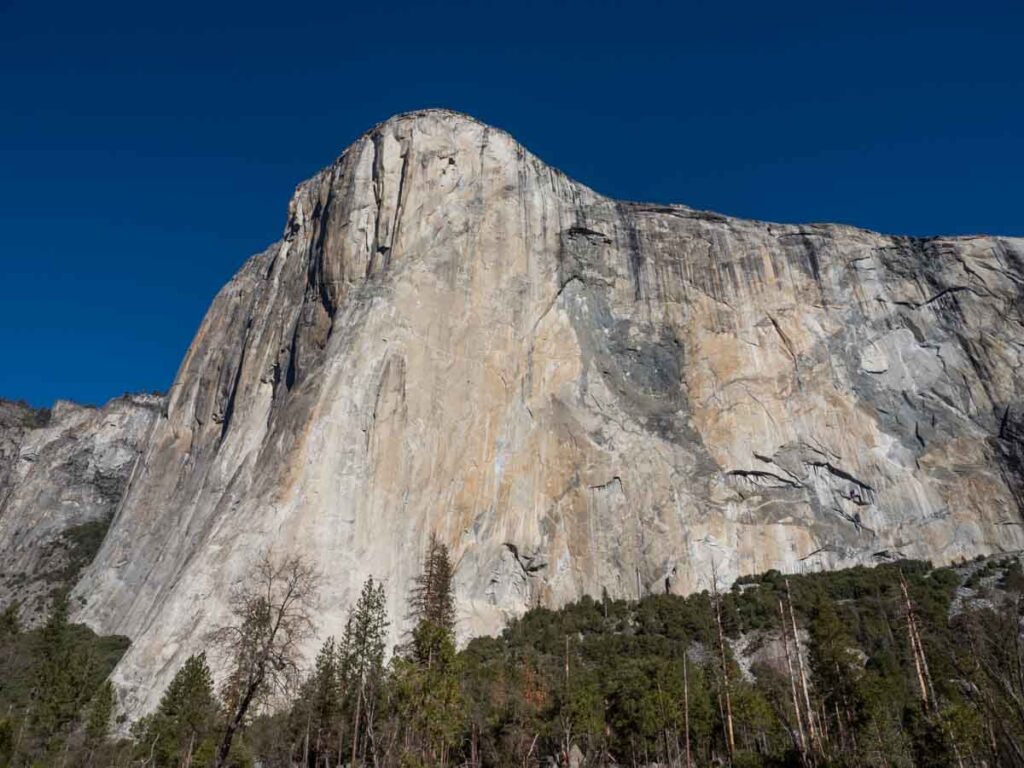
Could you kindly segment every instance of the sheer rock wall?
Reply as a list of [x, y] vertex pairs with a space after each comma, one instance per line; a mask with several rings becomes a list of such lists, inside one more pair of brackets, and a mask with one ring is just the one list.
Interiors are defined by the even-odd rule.
[[132, 714], [152, 707], [175, 669], [222, 617], [229, 588], [262, 549], [305, 555], [323, 570], [322, 635], [337, 634], [367, 574], [385, 581], [396, 636], [402, 627], [406, 592], [428, 535], [435, 531], [451, 546], [456, 562], [461, 634], [497, 631], [505, 619], [537, 603], [557, 605], [586, 593], [631, 596], [656, 591], [688, 592], [751, 571], [831, 568], [903, 556], [945, 561], [1022, 547], [1022, 400], [1024, 240], [986, 237], [911, 239], [833, 225], [783, 225], [735, 219], [682, 207], [619, 202], [601, 196], [546, 165], [502, 132], [453, 112], [429, 111], [395, 117], [362, 136], [335, 163], [295, 190], [282, 241], [250, 259], [217, 296], [184, 361], [110, 533], [75, 594], [85, 602], [78, 615], [101, 632], [127, 634], [135, 641], [115, 673]]

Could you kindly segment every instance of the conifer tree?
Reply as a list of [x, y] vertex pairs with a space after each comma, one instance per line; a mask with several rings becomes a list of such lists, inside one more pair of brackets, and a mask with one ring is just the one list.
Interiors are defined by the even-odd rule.
[[433, 765], [446, 766], [461, 729], [463, 710], [456, 659], [453, 581], [454, 571], [447, 548], [435, 534], [430, 536], [422, 572], [415, 578], [409, 601], [414, 628], [404, 658], [396, 660], [393, 678], [394, 697], [402, 716], [407, 743], [414, 753], [414, 759]]
[[351, 760], [353, 765], [357, 764], [359, 755], [364, 753], [364, 742], [373, 738], [373, 723], [376, 710], [377, 694], [383, 671], [388, 625], [386, 610], [386, 598], [383, 585], [370, 577], [363, 585], [359, 599], [349, 616], [339, 655], [344, 684], [352, 703], [352, 731]]
[[100, 687], [94, 696], [88, 711], [85, 727], [86, 748], [88, 755], [88, 764], [93, 764], [96, 752], [103, 744], [108, 735], [110, 724], [114, 709], [115, 699], [114, 687], [108, 679]]
[[455, 614], [453, 584], [454, 571], [447, 548], [435, 534], [431, 534], [422, 571], [415, 579], [409, 602], [414, 625], [411, 652], [417, 663], [430, 668], [446, 643], [455, 641]]
[[178, 671], [163, 695], [156, 711], [138, 724], [135, 730], [141, 752], [151, 755], [156, 768], [187, 768], [192, 765], [208, 763], [212, 755], [217, 726], [218, 706], [215, 696], [212, 676], [204, 652], [189, 657]]
[[856, 651], [856, 643], [842, 623], [831, 600], [823, 597], [817, 600], [809, 627], [810, 643], [810, 663], [818, 689], [824, 697], [827, 711], [832, 711], [837, 704], [844, 713], [852, 706], [856, 696], [856, 684], [861, 671]]
[[326, 756], [332, 753], [340, 737], [338, 729], [342, 706], [342, 695], [337, 644], [333, 637], [329, 637], [318, 651], [313, 670], [301, 689], [298, 709], [296, 713], [300, 719], [299, 727], [304, 729], [303, 746], [305, 764], [320, 765], [327, 762]]
[[90, 696], [83, 681], [88, 671], [86, 667], [88, 660], [82, 657], [74, 643], [68, 619], [68, 604], [66, 595], [60, 595], [54, 602], [49, 618], [41, 633], [39, 668], [36, 690], [36, 703], [33, 711], [36, 729], [41, 733], [50, 735], [51, 739], [73, 721]]

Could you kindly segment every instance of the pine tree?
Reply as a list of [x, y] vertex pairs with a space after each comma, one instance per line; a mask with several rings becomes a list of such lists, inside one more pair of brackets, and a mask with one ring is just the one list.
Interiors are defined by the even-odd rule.
[[316, 658], [313, 671], [302, 687], [299, 707], [293, 716], [298, 715], [300, 728], [306, 730], [303, 739], [305, 764], [320, 765], [322, 756], [332, 754], [339, 737], [338, 728], [342, 706], [342, 696], [337, 643], [333, 637], [329, 637], [321, 647]]
[[86, 746], [88, 753], [88, 761], [91, 765], [96, 752], [102, 745], [108, 735], [110, 724], [114, 709], [115, 699], [114, 687], [108, 679], [100, 687], [94, 696], [88, 711], [85, 727]]
[[416, 759], [427, 764], [447, 766], [452, 747], [458, 740], [464, 715], [455, 650], [455, 613], [453, 587], [454, 571], [447, 548], [435, 535], [431, 535], [422, 572], [414, 581], [409, 600], [414, 627], [404, 658], [396, 660], [393, 677], [393, 693], [402, 716], [406, 739]]
[[432, 667], [421, 666], [408, 658], [396, 658], [390, 677], [391, 697], [408, 752], [403, 761], [411, 764], [444, 766], [448, 764], [452, 748], [458, 743], [465, 714], [457, 668], [455, 645], [444, 637], [438, 642]]
[[365, 753], [365, 742], [373, 739], [373, 722], [376, 709], [377, 694], [383, 671], [388, 625], [386, 610], [386, 598], [383, 585], [370, 577], [364, 584], [359, 598], [349, 617], [340, 650], [339, 658], [343, 681], [352, 703], [352, 733], [351, 760], [353, 765], [357, 764], [358, 756]]
[[429, 541], [422, 573], [416, 577], [409, 601], [412, 619], [415, 623], [411, 650], [413, 658], [420, 664], [431, 668], [444, 643], [455, 640], [455, 614], [453, 584], [454, 571], [447, 548], [433, 533]]
[[857, 654], [856, 643], [840, 619], [831, 600], [821, 596], [816, 603], [809, 627], [810, 663], [818, 689], [824, 697], [829, 712], [835, 703], [845, 710], [849, 708], [856, 695], [856, 682], [862, 669]]
[[153, 764], [158, 768], [175, 768], [208, 763], [213, 754], [214, 738], [217, 729], [218, 707], [214, 692], [213, 680], [204, 652], [189, 657], [177, 673], [164, 693], [156, 711], [137, 725], [135, 730], [141, 753], [153, 755]]
[[83, 703], [81, 682], [83, 661], [76, 652], [68, 619], [68, 604], [66, 595], [61, 595], [54, 602], [49, 618], [41, 633], [41, 644], [39, 650], [39, 670], [36, 697], [37, 701], [33, 711], [36, 729], [41, 733], [55, 735], [62, 730], [75, 718]]

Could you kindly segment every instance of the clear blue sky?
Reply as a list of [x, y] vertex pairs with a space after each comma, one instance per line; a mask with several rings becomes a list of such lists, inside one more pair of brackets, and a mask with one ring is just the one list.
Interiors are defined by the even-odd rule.
[[735, 215], [785, 221], [841, 221], [898, 234], [971, 233], [1024, 234], [1024, 15], [1021, 3], [643, 2], [359, 2], [49, 3], [0, 1], [0, 395], [45, 405], [61, 396], [95, 404], [129, 390], [165, 390], [212, 296], [247, 256], [278, 238], [293, 185], [325, 165], [366, 128], [396, 112], [431, 106], [450, 106], [508, 130], [541, 157], [603, 193], [622, 198], [683, 203]]

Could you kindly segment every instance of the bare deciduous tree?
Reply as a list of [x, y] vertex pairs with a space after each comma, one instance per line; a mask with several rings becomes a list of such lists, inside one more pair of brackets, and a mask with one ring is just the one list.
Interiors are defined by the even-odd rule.
[[299, 555], [277, 560], [267, 551], [261, 555], [249, 573], [234, 586], [230, 599], [231, 622], [211, 633], [210, 639], [223, 656], [231, 671], [224, 687], [224, 697], [229, 716], [215, 762], [217, 768], [225, 765], [235, 736], [253, 705], [267, 700], [276, 694], [284, 694], [298, 677], [301, 644], [315, 633], [313, 619], [317, 603], [319, 576], [315, 569]]

